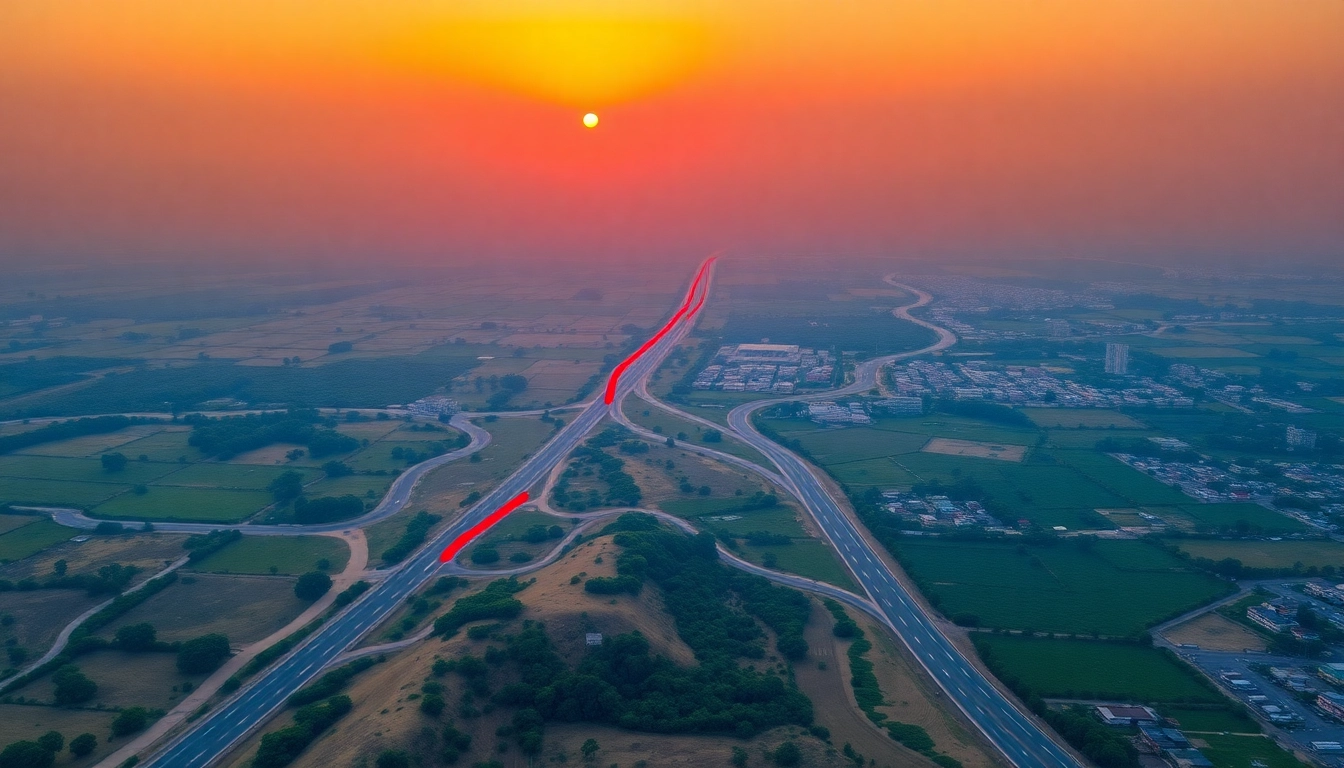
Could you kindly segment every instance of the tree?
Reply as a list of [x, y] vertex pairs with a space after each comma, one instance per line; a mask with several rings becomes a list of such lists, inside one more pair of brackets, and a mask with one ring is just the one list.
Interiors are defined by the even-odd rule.
[[138, 732], [145, 728], [149, 720], [149, 711], [143, 707], [136, 706], [123, 709], [110, 725], [113, 736], [123, 736]]
[[801, 752], [797, 745], [790, 740], [779, 745], [772, 755], [776, 764], [780, 766], [797, 766], [801, 761]]
[[83, 757], [93, 752], [97, 746], [97, 738], [94, 734], [88, 733], [84, 733], [72, 739], [69, 745], [69, 751], [76, 757]]
[[97, 694], [97, 685], [80, 671], [78, 667], [72, 664], [66, 664], [56, 670], [52, 678], [55, 685], [54, 698], [57, 706], [70, 706], [91, 700]]
[[519, 394], [527, 389], [529, 383], [527, 378], [519, 374], [509, 374], [499, 378], [499, 384], [504, 390], [514, 394]]
[[303, 491], [303, 475], [293, 470], [288, 470], [278, 476], [268, 485], [268, 489], [278, 503], [285, 503], [294, 499], [301, 495]]
[[48, 732], [37, 739], [37, 743], [52, 753], [59, 753], [64, 746], [65, 741], [63, 735], [58, 732], [53, 730]]
[[140, 652], [154, 650], [156, 643], [156, 631], [152, 624], [145, 623], [120, 627], [115, 634], [115, 644], [120, 650], [131, 652]]
[[50, 768], [55, 760], [55, 754], [36, 742], [23, 740], [9, 744], [0, 754], [0, 768]]
[[184, 642], [179, 649], [176, 663], [178, 670], [185, 674], [208, 674], [221, 666], [231, 653], [228, 638], [222, 634], [212, 633]]
[[749, 754], [746, 750], [738, 746], [734, 746], [732, 749], [730, 762], [738, 768], [745, 768], [748, 762]]
[[431, 717], [438, 717], [442, 712], [445, 707], [445, 701], [441, 694], [427, 693], [422, 698], [420, 704], [421, 711]]
[[710, 428], [704, 431], [701, 438], [703, 442], [710, 443], [715, 443], [722, 442], [723, 437], [721, 432], [719, 430]]
[[311, 602], [315, 601], [327, 593], [332, 585], [332, 579], [326, 574], [318, 571], [314, 571], [302, 575], [295, 584], [294, 592], [299, 599]]
[[598, 742], [592, 738], [588, 738], [582, 745], [580, 750], [585, 760], [592, 761], [597, 753], [600, 749]]
[[101, 463], [104, 470], [108, 472], [119, 472], [124, 470], [127, 464], [127, 457], [120, 453], [107, 453], [101, 455]]

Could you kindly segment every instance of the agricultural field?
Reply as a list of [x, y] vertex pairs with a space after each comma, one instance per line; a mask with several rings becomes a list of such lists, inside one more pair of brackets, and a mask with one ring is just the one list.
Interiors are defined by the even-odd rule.
[[[96, 572], [101, 567], [115, 563], [139, 568], [143, 576], [157, 571], [186, 554], [182, 547], [187, 535], [161, 532], [137, 533], [111, 536], [81, 536], [82, 542], [70, 539], [51, 546], [33, 556], [0, 567], [0, 578], [15, 580], [26, 578], [41, 578], [53, 572], [58, 561], [65, 561], [68, 574]], [[81, 532], [62, 527], [70, 536]]]
[[[848, 570], [829, 543], [822, 539], [794, 539], [789, 545], [754, 545], [744, 542], [739, 545], [738, 556], [751, 562], [855, 591], [859, 589]], [[767, 556], [773, 556], [774, 565], [767, 565]]]
[[1067, 698], [1139, 701], [1154, 705], [1165, 703], [1222, 704], [1223, 696], [1202, 682], [1195, 672], [1157, 649], [1140, 645], [1080, 640], [1052, 639], [982, 633], [976, 636], [976, 642], [989, 647], [995, 668], [1005, 676], [1018, 678], [1036, 694], [1046, 698]]
[[319, 561], [327, 561], [326, 571], [333, 574], [343, 571], [350, 556], [349, 546], [337, 536], [246, 536], [209, 556], [189, 565], [193, 571], [230, 574], [262, 574], [299, 575], [319, 569]]
[[[93, 708], [118, 708], [141, 706], [151, 709], [169, 710], [183, 695], [180, 686], [188, 682], [195, 686], [205, 679], [206, 675], [183, 675], [175, 666], [176, 654], [165, 652], [131, 653], [115, 650], [101, 650], [80, 656], [76, 663], [83, 673], [97, 684], [96, 697], [86, 705]], [[25, 698], [46, 703], [53, 703], [55, 685], [51, 675], [47, 675], [21, 689]]]
[[122, 741], [109, 741], [111, 723], [116, 717], [116, 712], [79, 709], [70, 709], [45, 706], [0, 703], [0, 744], [6, 745], [21, 740], [32, 740], [52, 730], [62, 733], [68, 743], [72, 738], [85, 733], [93, 733], [97, 738], [97, 745], [93, 753], [79, 760], [67, 759], [56, 763], [61, 768], [68, 766], [91, 766], [121, 747]]
[[[84, 590], [53, 590], [11, 591], [0, 593], [0, 616], [13, 617], [13, 623], [7, 626], [0, 625], [0, 642], [14, 641], [14, 646], [26, 650], [29, 660], [35, 659], [51, 647], [60, 632], [67, 624], [92, 607], [106, 600], [107, 596], [89, 597]], [[10, 661], [0, 656], [0, 670], [11, 667]]]
[[0, 535], [0, 564], [21, 560], [60, 542], [66, 541], [78, 534], [76, 530], [56, 524], [49, 518], [28, 518], [31, 522], [9, 530]]
[[1308, 768], [1307, 764], [1298, 760], [1291, 754], [1285, 751], [1266, 736], [1229, 735], [1206, 733], [1195, 737], [1204, 742], [1198, 746], [1202, 752], [1216, 767], [1254, 765], [1258, 759], [1268, 768]]
[[1182, 539], [1177, 542], [1182, 550], [1193, 556], [1218, 561], [1228, 558], [1238, 559], [1245, 566], [1253, 568], [1291, 568], [1298, 564], [1305, 568], [1331, 566], [1338, 568], [1344, 565], [1344, 545], [1334, 541], [1299, 541], [1239, 540], [1231, 541]]
[[641, 407], [647, 404], [631, 400], [625, 414], [635, 423], [666, 436], [675, 438], [679, 434], [685, 434], [687, 440], [721, 452], [740, 457], [767, 468], [772, 466], [769, 460], [754, 449], [742, 443], [723, 430], [723, 439], [718, 442], [704, 442], [702, 438], [705, 428], [701, 425], [680, 418], [660, 409], [651, 407]]
[[1066, 539], [1053, 546], [1029, 546], [1003, 542], [951, 541], [905, 537], [897, 548], [900, 561], [939, 610], [949, 617], [972, 616], [983, 627], [1130, 637], [1157, 622], [1180, 614], [1226, 593], [1228, 585], [1145, 543], [1134, 541], [1101, 541], [1085, 550]]
[[183, 574], [176, 582], [131, 610], [100, 632], [104, 636], [111, 638], [119, 627], [146, 622], [155, 626], [159, 639], [171, 642], [189, 639], [211, 633], [225, 634], [236, 647], [265, 638], [288, 623], [310, 605], [293, 594], [294, 578], [266, 576], [230, 576], [203, 574]]
[[1278, 512], [1253, 503], [1216, 503], [1208, 504], [1186, 503], [1172, 509], [1167, 513], [1157, 509], [1151, 510], [1160, 516], [1172, 512], [1191, 521], [1196, 529], [1214, 530], [1226, 527], [1237, 528], [1243, 522], [1252, 529], [1258, 529], [1267, 533], [1296, 533], [1306, 530], [1305, 524]]

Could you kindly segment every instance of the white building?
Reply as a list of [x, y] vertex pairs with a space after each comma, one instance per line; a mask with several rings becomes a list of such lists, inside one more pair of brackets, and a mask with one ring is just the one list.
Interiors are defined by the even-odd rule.
[[1129, 345], [1118, 343], [1106, 343], [1105, 370], [1106, 374], [1123, 375], [1128, 374], [1128, 365]]

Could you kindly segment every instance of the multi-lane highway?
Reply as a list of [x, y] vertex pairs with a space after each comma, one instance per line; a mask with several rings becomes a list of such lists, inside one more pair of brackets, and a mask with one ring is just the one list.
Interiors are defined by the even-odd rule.
[[[406, 598], [439, 573], [439, 555], [447, 544], [515, 496], [539, 483], [608, 413], [608, 405], [597, 399], [506, 479], [488, 493], [460, 519], [424, 547], [419, 552], [334, 619], [328, 622], [280, 663], [195, 724], [143, 764], [157, 768], [205, 768], [269, 717], [290, 695], [318, 675], [330, 663], [400, 606]], [[705, 264], [682, 305], [679, 319], [663, 338], [631, 363], [619, 383], [617, 397], [623, 397], [633, 383], [652, 372], [685, 333], [710, 287], [711, 271]]]
[[[768, 457], [776, 466], [792, 492], [799, 498], [882, 613], [885, 621], [949, 697], [997, 748], [1019, 768], [1064, 766], [1076, 768], [1081, 762], [1053, 741], [1050, 735], [1019, 709], [980, 672], [941, 631], [912, 595], [902, 586], [840, 506], [818, 474], [819, 470], [758, 432], [750, 421], [753, 412], [783, 400], [768, 400], [745, 404], [728, 413], [729, 426], [741, 439]], [[829, 398], [872, 388], [883, 366], [896, 359], [936, 351], [955, 343], [955, 336], [946, 330], [909, 316], [908, 310], [929, 303], [929, 294], [901, 285], [916, 294], [919, 301], [895, 311], [898, 316], [937, 331], [939, 338], [933, 345], [913, 352], [872, 359], [857, 366], [852, 384], [807, 399]]]

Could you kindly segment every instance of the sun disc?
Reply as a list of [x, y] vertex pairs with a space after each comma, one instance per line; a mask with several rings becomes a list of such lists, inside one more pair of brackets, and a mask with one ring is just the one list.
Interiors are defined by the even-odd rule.
[[595, 113], [589, 112], [584, 115], [582, 119], [583, 125], [588, 128], [594, 128], [598, 125], [599, 119]]

